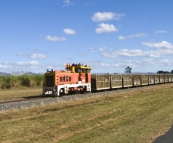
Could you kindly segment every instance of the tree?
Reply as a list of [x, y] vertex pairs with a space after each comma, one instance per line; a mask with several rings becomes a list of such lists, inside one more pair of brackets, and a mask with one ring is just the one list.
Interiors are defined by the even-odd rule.
[[125, 68], [125, 73], [131, 73], [132, 68], [130, 68], [129, 66]]
[[159, 73], [163, 74], [165, 72], [163, 71], [158, 71], [157, 74], [161, 74]]
[[158, 71], [157, 74], [168, 74], [170, 72], [168, 71]]
[[173, 70], [170, 72], [173, 73]]

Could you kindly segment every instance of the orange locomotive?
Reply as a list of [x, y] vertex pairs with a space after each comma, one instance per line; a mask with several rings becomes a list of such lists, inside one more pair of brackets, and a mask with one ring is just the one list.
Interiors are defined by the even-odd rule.
[[71, 64], [66, 64], [66, 70], [60, 70], [56, 71], [50, 70], [52, 71], [47, 71], [44, 75], [44, 82], [43, 91], [43, 95], [50, 94], [54, 96], [59, 96], [65, 94], [69, 94], [81, 92], [79, 93], [90, 92], [91, 92], [91, 77], [90, 70], [91, 72], [91, 67], [86, 65], [85, 66], [81, 64], [75, 64], [69, 65]]

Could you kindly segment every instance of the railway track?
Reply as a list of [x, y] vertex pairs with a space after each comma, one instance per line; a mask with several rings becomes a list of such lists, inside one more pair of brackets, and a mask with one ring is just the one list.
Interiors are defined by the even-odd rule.
[[[31, 96], [24, 98], [26, 99], [15, 100], [1, 101], [0, 104], [0, 112], [3, 111], [10, 111], [16, 109], [24, 109], [32, 107], [34, 107], [51, 104], [54, 103], [64, 102], [72, 100], [70, 101], [73, 101], [79, 99], [94, 97], [99, 96], [106, 96], [112, 94], [118, 94], [123, 92], [127, 92], [133, 90], [135, 91], [136, 90], [146, 89], [160, 86], [161, 87], [166, 84], [159, 84], [160, 85], [145, 86], [137, 87], [123, 88], [111, 90], [107, 90], [98, 92], [95, 92], [84, 94], [67, 95], [59, 97], [54, 98], [50, 96], [44, 96], [46, 97], [41, 96], [37, 96], [33, 97]], [[168, 83], [171, 84], [173, 83]]]
[[48, 97], [39, 96], [37, 97], [33, 97], [29, 98], [19, 99], [10, 100], [0, 101], [0, 104], [11, 103], [15, 102], [19, 102], [31, 100], [36, 100], [46, 98]]

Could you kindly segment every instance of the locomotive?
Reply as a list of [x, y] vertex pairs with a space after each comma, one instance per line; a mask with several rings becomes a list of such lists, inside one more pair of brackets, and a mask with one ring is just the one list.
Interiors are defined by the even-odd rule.
[[64, 94], [82, 93], [87, 92], [91, 92], [91, 67], [87, 65], [80, 64], [75, 64], [69, 65], [71, 64], [67, 63], [65, 69], [67, 70], [55, 70], [54, 72], [53, 68], [50, 72], [48, 69], [44, 76], [43, 95], [50, 94], [54, 96], [60, 96]]
[[106, 90], [114, 89], [123, 88], [133, 87], [150, 85], [159, 84], [169, 83], [173, 82], [173, 74], [91, 74], [91, 66], [85, 65], [78, 63], [80, 64], [75, 64], [69, 65], [71, 64], [66, 64], [65, 69], [67, 70], [61, 70], [53, 71], [55, 70], [47, 71], [44, 75], [43, 95], [45, 95], [49, 94], [55, 97], [67, 94], [72, 94], [89, 92], [93, 91]]

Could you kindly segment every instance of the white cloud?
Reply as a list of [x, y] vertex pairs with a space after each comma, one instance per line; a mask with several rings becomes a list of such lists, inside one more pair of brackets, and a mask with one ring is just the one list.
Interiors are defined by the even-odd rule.
[[113, 24], [107, 24], [103, 23], [98, 25], [99, 28], [96, 28], [95, 32], [99, 34], [105, 32], [109, 33], [110, 32], [115, 32], [119, 30], [115, 27], [114, 26]]
[[12, 67], [9, 63], [5, 62], [3, 63], [4, 62], [0, 62], [0, 69], [7, 69]]
[[136, 64], [131, 60], [123, 60], [118, 62], [115, 64], [116, 63], [112, 63], [112, 66], [115, 67], [125, 67], [129, 66], [132, 67], [136, 67]]
[[103, 62], [99, 60], [93, 60], [88, 62], [92, 64], [89, 64], [93, 67], [95, 67], [95, 69], [101, 68], [106, 69], [120, 67], [125, 67], [129, 66], [132, 67], [136, 67], [135, 62], [134, 62], [131, 60], [125, 60], [113, 62], [112, 61], [110, 62], [111, 61], [105, 62]]
[[[105, 62], [98, 60], [93, 60], [88, 62], [92, 64], [89, 65], [96, 68], [94, 69], [99, 69], [99, 68], [103, 69], [107, 69], [120, 67], [124, 69], [124, 67], [131, 66], [129, 67], [135, 68], [150, 67], [152, 64], [152, 67], [169, 67], [173, 66], [173, 59], [169, 60], [171, 59], [163, 59], [159, 60], [151, 59], [141, 59], [137, 60], [125, 59], [124, 60], [116, 61], [111, 61]], [[155, 72], [157, 72], [156, 70]]]
[[100, 46], [99, 51], [103, 51], [107, 49], [106, 47], [101, 47]]
[[90, 47], [89, 50], [91, 53], [94, 53], [94, 48]]
[[151, 47], [162, 49], [172, 49], [173, 51], [173, 45], [170, 43], [166, 41], [163, 41], [159, 43], [149, 42], [143, 42], [142, 44], [146, 46]]
[[64, 3], [69, 4], [70, 4], [70, 0], [64, 0]]
[[64, 64], [60, 63], [62, 64], [56, 62], [54, 63], [50, 62], [52, 63], [48, 63], [40, 64], [39, 62], [35, 61], [30, 61], [24, 62], [26, 61], [22, 61], [20, 62], [11, 62], [13, 63], [5, 62], [0, 62], [0, 68], [1, 72], [7, 72], [8, 70], [8, 73], [19, 72], [23, 71], [24, 72], [46, 72], [46, 69], [52, 69], [56, 70], [55, 67], [60, 67], [57, 69], [64, 69]]
[[53, 36], [48, 35], [47, 37], [46, 35], [46, 40], [49, 41], [64, 41], [67, 40], [63, 37], [59, 37]]
[[63, 6], [67, 6], [74, 5], [74, 3], [70, 0], [63, 0], [63, 4], [64, 2]]
[[44, 59], [48, 57], [42, 54], [33, 54], [32, 53], [31, 58], [38, 59]]
[[23, 57], [27, 58], [28, 57], [36, 59], [43, 59], [48, 58], [48, 56], [41, 54], [25, 54], [21, 53], [17, 55]]
[[36, 61], [31, 61], [29, 62], [17, 62], [16, 65], [19, 66], [36, 66], [40, 64]]
[[79, 56], [81, 57], [85, 57], [86, 55], [86, 53], [80, 53]]
[[173, 60], [167, 59], [163, 59], [159, 61], [160, 65], [167, 66], [173, 66]]
[[112, 58], [123, 57], [156, 57], [154, 58], [159, 57], [163, 54], [157, 51], [143, 51], [139, 49], [132, 50], [124, 49], [123, 49], [115, 52], [107, 53], [103, 53], [103, 56], [106, 57]]
[[11, 72], [9, 71], [13, 72], [17, 70], [18, 71], [34, 71], [31, 69], [35, 69], [37, 70], [41, 68], [38, 62], [36, 61], [31, 61], [27, 62], [16, 62], [10, 63], [6, 62], [2, 63], [0, 61], [0, 67], [1, 71], [8, 72], [6, 71]]
[[157, 34], [161, 34], [166, 33], [168, 32], [163, 30], [159, 30], [154, 32]]
[[119, 36], [119, 39], [122, 40], [127, 39], [123, 36]]
[[119, 40], [123, 40], [133, 38], [145, 37], [148, 36], [147, 34], [143, 33], [138, 33], [140, 34], [136, 34], [125, 36], [119, 36]]
[[173, 55], [173, 50], [163, 50], [151, 51], [147, 51], [137, 50], [139, 49], [133, 50], [123, 49], [115, 52], [109, 53], [103, 53], [103, 56], [106, 57], [112, 58], [123, 57], [147, 57], [154, 58], [158, 58], [168, 55]]
[[[52, 70], [50, 69], [56, 70], [57, 66], [58, 68], [58, 70], [66, 68], [65, 67], [66, 63], [56, 63], [58, 62], [52, 63], [53, 62], [49, 63], [48, 63], [44, 65], [44, 69], [46, 70], [47, 69]], [[56, 68], [55, 69], [55, 67], [56, 67]]]
[[110, 12], [98, 12], [94, 14], [91, 19], [95, 22], [106, 21], [111, 20], [115, 20], [113, 19], [117, 20], [120, 20], [122, 16], [126, 15], [125, 14], [121, 14]]
[[67, 29], [69, 28], [65, 29], [64, 28], [64, 33], [69, 34], [76, 34], [76, 31], [72, 29]]
[[40, 67], [38, 62], [36, 61], [32, 61], [28, 62], [18, 62], [11, 64], [13, 65], [13, 69], [11, 70], [17, 70], [20, 71], [18, 70], [28, 71], [32, 71], [32, 69], [39, 69]]
[[155, 66], [164, 67], [173, 66], [173, 59], [162, 59], [158, 60], [152, 59], [143, 59], [145, 60], [134, 61], [134, 63], [136, 66], [137, 67], [152, 66], [150, 65], [157, 67]]
[[168, 41], [163, 41], [159, 43], [147, 43], [143, 42], [142, 44], [146, 46], [151, 47], [157, 48], [156, 50], [148, 51], [143, 51], [140, 49], [135, 49], [131, 50], [127, 49], [122, 49], [115, 52], [107, 53], [103, 53], [103, 56], [106, 57], [110, 58], [125, 57], [143, 57], [158, 58], [163, 57], [169, 55], [173, 55], [173, 46], [172, 44], [167, 42]]

